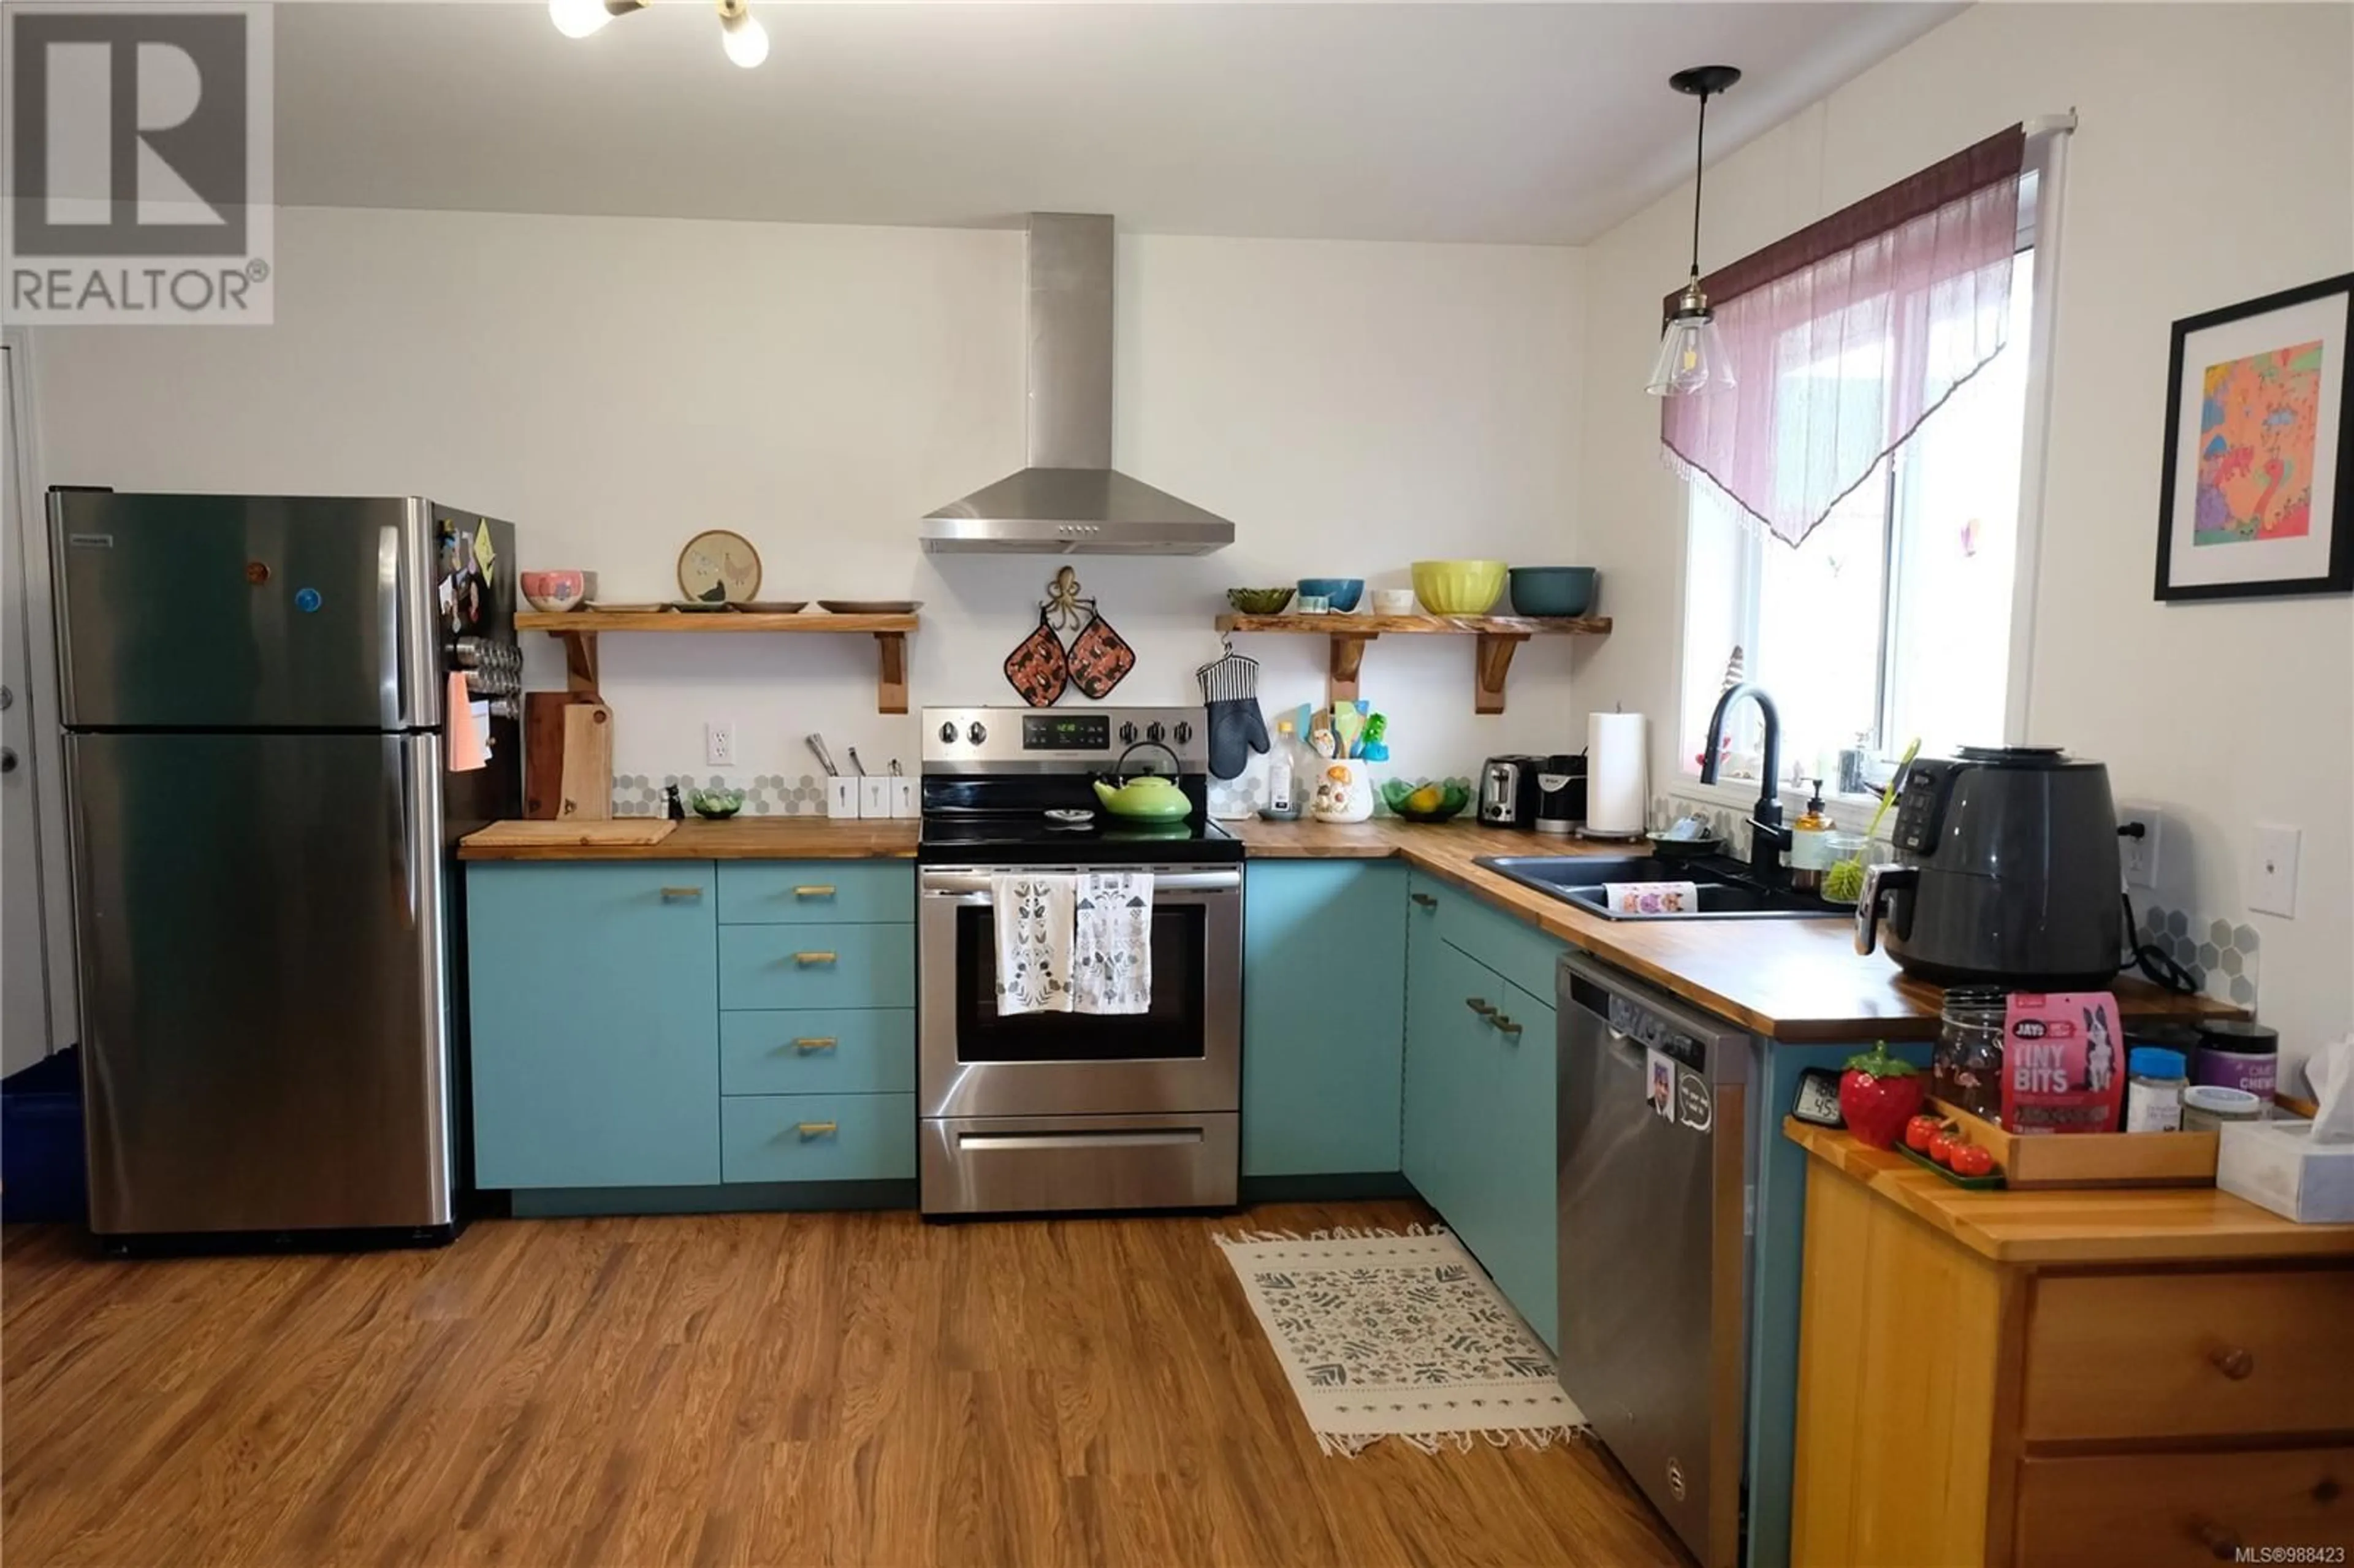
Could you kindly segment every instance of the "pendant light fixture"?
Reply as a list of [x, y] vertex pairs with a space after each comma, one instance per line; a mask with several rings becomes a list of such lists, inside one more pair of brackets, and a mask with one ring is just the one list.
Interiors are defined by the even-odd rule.
[[[715, 0], [721, 23], [723, 48], [729, 60], [747, 69], [762, 64], [769, 51], [769, 39], [760, 22], [750, 15], [747, 0]], [[596, 33], [615, 18], [645, 8], [651, 0], [550, 0], [549, 12], [554, 26], [567, 37], [581, 38]]]
[[1699, 250], [1702, 186], [1704, 165], [1706, 102], [1711, 96], [1723, 93], [1740, 79], [1743, 72], [1732, 66], [1715, 65], [1688, 69], [1671, 75], [1669, 84], [1677, 91], [1699, 98], [1699, 127], [1696, 160], [1691, 273], [1688, 284], [1665, 328], [1647, 390], [1657, 397], [1689, 396], [1734, 386], [1734, 368], [1714, 323], [1713, 313], [1700, 285]]

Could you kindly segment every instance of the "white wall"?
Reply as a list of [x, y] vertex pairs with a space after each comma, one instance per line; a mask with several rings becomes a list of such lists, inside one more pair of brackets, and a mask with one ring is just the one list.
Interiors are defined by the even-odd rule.
[[[703, 527], [737, 528], [762, 551], [765, 597], [920, 598], [927, 606], [911, 672], [916, 705], [1014, 702], [998, 666], [1032, 626], [1051, 557], [923, 556], [914, 543], [917, 517], [1023, 462], [1023, 244], [1020, 233], [295, 208], [280, 214], [277, 324], [266, 329], [47, 330], [36, 348], [49, 482], [299, 493], [420, 492], [515, 520], [525, 567], [594, 567], [609, 598], [672, 597], [677, 547]], [[1119, 251], [1117, 461], [1130, 473], [1235, 519], [1237, 545], [1205, 559], [1075, 558], [1082, 581], [1140, 656], [1114, 702], [1193, 703], [1225, 587], [1348, 574], [1400, 583], [1416, 556], [1475, 554], [1563, 563], [1573, 526], [1584, 317], [1580, 253], [1557, 249], [1123, 236]], [[741, 774], [814, 770], [799, 737], [816, 729], [876, 765], [916, 754], [917, 720], [875, 715], [871, 639], [606, 638], [604, 691], [615, 707], [620, 772], [703, 772], [703, 722], [735, 720]], [[1399, 767], [1464, 774], [1490, 751], [1543, 748], [1569, 732], [1568, 650], [1541, 640], [1519, 654], [1506, 716], [1475, 719], [1469, 639], [1391, 639], [1367, 654], [1364, 693], [1390, 712]], [[1256, 638], [1268, 707], [1321, 697], [1321, 640]], [[533, 684], [562, 683], [551, 640], [532, 639]]]
[[[2150, 598], [2169, 327], [2173, 319], [2344, 271], [2354, 265], [2353, 9], [2341, 5], [1981, 5], [1937, 29], [1710, 170], [1703, 267], [1743, 254], [2016, 121], [2076, 108], [2082, 122], [2071, 143], [2028, 736], [2108, 762], [2120, 798], [2159, 804], [2168, 816], [2157, 902], [2208, 918], [2247, 919], [2261, 934], [2260, 1012], [2297, 1054], [2354, 1026], [2354, 610], [2347, 597], [2167, 607]], [[1619, 630], [1582, 664], [1578, 704], [1673, 715], [1683, 530], [1680, 488], [1657, 464], [1659, 405], [1642, 392], [1662, 296], [1684, 273], [1691, 196], [1688, 185], [1589, 247], [1586, 421], [1580, 548], [1609, 578]], [[2296, 919], [2245, 913], [2246, 865], [2254, 822], [2296, 824], [2306, 835]], [[2218, 107], [2234, 80], [2259, 80], [2262, 101], [2285, 107], [2270, 129], [2245, 127]], [[1670, 778], [1671, 722], [1656, 723], [1655, 781]]]

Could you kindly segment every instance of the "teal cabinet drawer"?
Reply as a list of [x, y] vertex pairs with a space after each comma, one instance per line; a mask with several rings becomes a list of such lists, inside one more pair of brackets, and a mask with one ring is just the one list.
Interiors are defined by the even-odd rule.
[[911, 1008], [915, 1003], [915, 934], [913, 925], [772, 926], [722, 926], [718, 931], [720, 1005], [727, 1009], [828, 1009]]
[[915, 1087], [915, 1012], [910, 1009], [727, 1012], [720, 1019], [721, 1091], [726, 1095], [912, 1093]]
[[1554, 967], [1566, 946], [1515, 916], [1494, 908], [1470, 895], [1451, 889], [1439, 902], [1437, 912], [1439, 932], [1444, 938], [1511, 981], [1542, 998], [1551, 998], [1555, 991]]
[[1548, 1001], [1512, 983], [1496, 999], [1502, 1015], [1521, 1028], [1516, 1035], [1489, 1023], [1495, 1087], [1488, 1177], [1495, 1194], [1483, 1217], [1490, 1230], [1489, 1250], [1480, 1254], [1500, 1288], [1549, 1347], [1557, 1338], [1556, 1060], [1555, 1010]]
[[914, 872], [910, 861], [838, 861], [775, 863], [730, 861], [718, 863], [718, 918], [722, 924], [842, 924], [912, 923], [914, 916]]
[[712, 863], [480, 863], [467, 867], [473, 1142], [477, 1181], [484, 1188], [643, 1187], [712, 1184], [719, 1173], [717, 997]]
[[728, 1182], [815, 1181], [907, 1179], [916, 1176], [916, 1122], [914, 1095], [910, 1094], [829, 1094], [728, 1097], [721, 1102], [724, 1180]]

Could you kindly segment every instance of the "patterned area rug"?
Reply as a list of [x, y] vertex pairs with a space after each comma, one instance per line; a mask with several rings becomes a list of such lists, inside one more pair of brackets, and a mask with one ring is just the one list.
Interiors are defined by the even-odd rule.
[[1302, 1237], [1264, 1232], [1218, 1239], [1285, 1371], [1292, 1391], [1325, 1453], [1353, 1456], [1384, 1437], [1396, 1437], [1425, 1452], [1468, 1448], [1476, 1436], [1494, 1445], [1543, 1448], [1582, 1433], [1585, 1418], [1556, 1383], [1554, 1361], [1473, 1259], [1442, 1227], [1413, 1227], [1406, 1234], [1342, 1229]]

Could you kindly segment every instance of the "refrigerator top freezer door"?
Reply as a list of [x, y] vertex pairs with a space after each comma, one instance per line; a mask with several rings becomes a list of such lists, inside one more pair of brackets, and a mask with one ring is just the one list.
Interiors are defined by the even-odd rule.
[[[437, 598], [445, 554], [472, 564], [472, 533], [487, 525], [496, 548], [482, 622], [464, 629], [510, 641], [514, 566], [511, 528], [412, 498], [335, 499], [55, 492], [50, 498], [53, 558], [57, 566], [63, 723], [73, 729], [430, 728], [441, 723], [445, 623]], [[445, 523], [469, 547], [441, 548]]]

